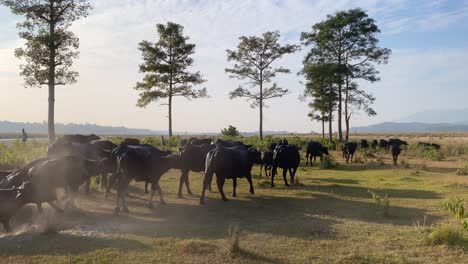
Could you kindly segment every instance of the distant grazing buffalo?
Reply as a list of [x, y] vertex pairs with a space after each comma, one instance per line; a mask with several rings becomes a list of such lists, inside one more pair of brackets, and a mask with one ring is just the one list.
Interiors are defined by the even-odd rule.
[[379, 148], [381, 149], [388, 150], [389, 146], [390, 146], [387, 140], [381, 139], [379, 141]]
[[441, 146], [439, 144], [431, 143], [423, 142], [419, 142], [417, 143], [420, 148], [431, 148], [431, 147], [437, 150], [440, 150]]
[[396, 166], [397, 166], [398, 160], [398, 156], [400, 155], [401, 151], [401, 149], [399, 145], [391, 145], [390, 148], [392, 155], [393, 161], [393, 165]]
[[228, 201], [223, 190], [223, 186], [226, 179], [233, 179], [233, 191], [232, 196], [237, 197], [236, 189], [237, 187], [237, 178], [241, 178], [245, 177], [248, 181], [250, 185], [250, 193], [254, 195], [254, 189], [252, 181], [251, 171], [253, 164], [261, 164], [261, 152], [255, 149], [249, 149], [241, 145], [242, 146], [230, 147], [218, 146], [207, 153], [206, 160], [205, 175], [203, 183], [202, 193], [200, 199], [200, 204], [204, 204], [205, 194], [207, 188], [211, 183], [214, 174], [216, 174], [216, 178], [217, 186], [223, 200]]
[[320, 142], [309, 141], [307, 145], [306, 154], [306, 167], [310, 161], [311, 166], [313, 166], [315, 162], [317, 157], [320, 157], [321, 162], [323, 158], [323, 154], [328, 155], [329, 155], [328, 148], [323, 146]]
[[285, 141], [281, 141], [277, 146], [274, 153], [272, 173], [271, 182], [271, 186], [274, 187], [274, 177], [277, 172], [277, 168], [283, 168], [283, 178], [286, 186], [290, 186], [289, 185], [286, 177], [288, 170], [290, 175], [291, 180], [291, 184], [294, 184], [294, 178], [298, 167], [300, 163], [300, 148], [294, 145], [290, 145]]
[[368, 149], [369, 147], [368, 141], [365, 139], [361, 139], [360, 143], [360, 147], [363, 149]]
[[348, 142], [343, 145], [343, 155], [346, 161], [346, 163], [353, 162], [353, 157], [356, 151], [358, 146], [357, 143], [353, 142]]
[[397, 138], [391, 138], [393, 139], [389, 139], [388, 144], [390, 146], [394, 145], [400, 147], [403, 145], [408, 145], [408, 143], [407, 142]]
[[379, 143], [375, 138], [371, 143], [371, 148], [374, 150], [376, 150], [379, 145]]

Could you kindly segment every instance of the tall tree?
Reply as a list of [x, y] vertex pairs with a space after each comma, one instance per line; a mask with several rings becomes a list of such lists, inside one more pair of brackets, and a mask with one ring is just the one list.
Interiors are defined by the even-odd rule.
[[14, 14], [24, 16], [25, 20], [16, 26], [21, 30], [19, 34], [26, 42], [24, 47], [15, 50], [15, 56], [26, 61], [21, 67], [20, 75], [24, 77], [26, 87], [39, 87], [43, 85], [48, 85], [49, 98], [48, 99], [48, 130], [49, 142], [53, 142], [55, 139], [54, 105], [55, 101], [55, 87], [59, 85], [74, 84], [79, 74], [71, 69], [73, 62], [78, 56], [79, 39], [69, 29], [72, 23], [79, 18], [86, 17], [91, 7], [87, 0], [0, 0], [0, 3], [10, 8]]
[[239, 38], [239, 43], [236, 50], [227, 50], [227, 60], [235, 62], [233, 67], [225, 69], [226, 73], [230, 74], [229, 78], [235, 78], [241, 80], [246, 80], [251, 89], [258, 87], [258, 91], [251, 91], [247, 88], [240, 86], [236, 89], [230, 92], [230, 98], [233, 99], [239, 97], [243, 97], [252, 102], [251, 107], [259, 107], [259, 134], [260, 140], [263, 140], [263, 109], [265, 105], [264, 101], [270, 99], [284, 96], [289, 92], [288, 89], [281, 88], [276, 83], [272, 83], [269, 87], [264, 87], [271, 83], [278, 73], [290, 73], [290, 70], [283, 67], [273, 67], [272, 63], [287, 54], [291, 54], [299, 50], [300, 46], [287, 44], [283, 46], [279, 43], [280, 33], [276, 31], [263, 33], [261, 37], [253, 36], [248, 37], [244, 36]]
[[[372, 82], [377, 81], [379, 72], [375, 68], [375, 64], [387, 63], [392, 50], [378, 47], [378, 40], [376, 36], [380, 31], [374, 20], [368, 17], [367, 13], [360, 8], [337, 12], [333, 15], [328, 15], [326, 20], [314, 25], [311, 32], [301, 34], [301, 40], [305, 46], [313, 45], [313, 47], [306, 57], [306, 60], [314, 60], [315, 57], [326, 57], [328, 62], [346, 66], [348, 70], [340, 75], [341, 80], [338, 91], [338, 130], [339, 140], [343, 141], [342, 127], [343, 99], [343, 91], [346, 99], [349, 91], [349, 82], [345, 82], [345, 79], [364, 79]], [[346, 100], [345, 104], [345, 116], [348, 116], [348, 106]]]
[[195, 44], [188, 44], [189, 37], [183, 35], [183, 26], [169, 21], [166, 25], [162, 24], [157, 24], [156, 28], [159, 36], [159, 40], [155, 44], [148, 41], [143, 41], [139, 43], [139, 50], [142, 52], [143, 62], [139, 67], [140, 72], [145, 74], [142, 81], [137, 83], [134, 89], [141, 91], [137, 104], [140, 107], [145, 107], [152, 102], [167, 98], [167, 103], [162, 104], [168, 106], [169, 136], [172, 137], [172, 117], [173, 97], [180, 96], [189, 99], [194, 99], [208, 97], [206, 88], [195, 89], [194, 86], [204, 83], [205, 81], [199, 72], [192, 73], [187, 69], [192, 66], [194, 61], [191, 56], [195, 51]]
[[356, 114], [360, 112], [363, 112], [369, 116], [374, 116], [378, 114], [371, 106], [375, 100], [375, 97], [371, 94], [367, 93], [364, 91], [359, 89], [357, 83], [353, 82], [346, 84], [347, 90], [345, 102], [346, 106], [345, 118], [346, 130], [346, 141], [350, 140], [349, 139], [350, 125], [350, 120], [353, 114]]
[[313, 97], [311, 105], [315, 111], [326, 114], [329, 125], [329, 141], [333, 142], [333, 134], [332, 129], [333, 113], [338, 103], [338, 90], [340, 82], [340, 75], [346, 69], [341, 65], [324, 63], [323, 61], [316, 61], [313, 63], [305, 63], [302, 72], [306, 80], [306, 87], [302, 98], [309, 97]]

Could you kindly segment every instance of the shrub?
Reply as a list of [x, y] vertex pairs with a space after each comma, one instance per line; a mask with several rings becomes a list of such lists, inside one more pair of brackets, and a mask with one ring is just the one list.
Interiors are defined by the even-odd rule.
[[378, 205], [382, 207], [384, 215], [387, 216], [389, 215], [390, 201], [387, 194], [383, 197], [382, 197], [378, 194], [370, 190], [368, 190], [368, 192], [372, 197], [376, 203]]
[[335, 168], [339, 165], [331, 155], [329, 156], [323, 156], [323, 159], [320, 165], [320, 168], [323, 169], [330, 169]]
[[47, 144], [43, 143], [33, 140], [24, 144], [18, 140], [9, 145], [0, 144], [0, 169], [15, 169], [25, 165], [30, 162], [37, 159], [45, 156], [47, 151]]
[[155, 147], [161, 147], [162, 143], [161, 141], [161, 137], [153, 136], [151, 137], [146, 137], [141, 140], [142, 145], [143, 144], [147, 144], [151, 145]]
[[434, 149], [436, 148], [431, 147], [424, 150], [423, 155], [424, 158], [429, 160], [436, 161], [440, 161], [444, 158], [443, 153], [439, 150]]
[[456, 220], [461, 220], [466, 217], [468, 217], [468, 216], [465, 216], [464, 204], [464, 200], [459, 198], [455, 198], [457, 199], [446, 199], [443, 203], [444, 206], [447, 211], [451, 213], [455, 216]]
[[452, 245], [463, 245], [464, 243], [464, 236], [463, 231], [458, 228], [453, 226], [454, 225], [444, 225], [434, 228], [434, 229], [427, 237], [429, 243], [434, 245], [438, 245], [443, 244], [454, 246]]
[[117, 145], [121, 144], [124, 140], [124, 138], [120, 136], [112, 136], [114, 137], [110, 137], [109, 140], [113, 143]]
[[237, 256], [240, 250], [240, 245], [239, 247], [241, 229], [240, 229], [239, 225], [232, 225], [234, 226], [230, 226], [228, 230], [228, 251], [231, 257], [233, 257]]
[[464, 167], [460, 168], [456, 171], [456, 174], [460, 176], [464, 176], [468, 175], [468, 164], [465, 164]]

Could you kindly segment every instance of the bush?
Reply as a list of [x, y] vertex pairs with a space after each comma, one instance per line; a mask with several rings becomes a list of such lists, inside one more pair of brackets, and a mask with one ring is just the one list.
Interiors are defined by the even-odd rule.
[[110, 137], [109, 140], [113, 143], [117, 145], [121, 144], [124, 140], [124, 138], [120, 136], [112, 136], [114, 137]]
[[460, 168], [456, 171], [456, 174], [460, 176], [464, 176], [468, 175], [468, 164], [464, 165], [464, 167]]
[[24, 144], [20, 140], [16, 140], [16, 141], [9, 145], [4, 144], [0, 144], [0, 169], [4, 169], [8, 170], [11, 169], [15, 169], [23, 166], [30, 162], [42, 157], [46, 156], [47, 150], [47, 144], [43, 143], [33, 140]]
[[151, 137], [146, 137], [141, 140], [141, 143], [144, 144], [148, 144], [158, 148], [161, 147], [162, 143], [161, 141], [161, 137], [153, 136]]
[[423, 153], [423, 157], [426, 159], [434, 161], [440, 161], [444, 158], [443, 153], [439, 150], [434, 149], [436, 148], [430, 147], [432, 148], [427, 148]]
[[378, 194], [370, 190], [368, 190], [368, 192], [372, 197], [376, 203], [378, 205], [382, 207], [384, 215], [387, 216], [389, 215], [390, 201], [387, 194], [383, 197], [382, 197]]
[[331, 155], [329, 156], [324, 155], [323, 158], [322, 163], [321, 161], [320, 168], [323, 169], [330, 169], [335, 168], [339, 165], [338, 164], [335, 160]]
[[434, 229], [427, 237], [429, 243], [434, 245], [438, 245], [443, 244], [454, 246], [452, 245], [463, 245], [464, 243], [464, 236], [463, 231], [458, 228], [451, 225], [442, 225], [444, 226], [439, 226], [435, 228]]
[[463, 218], [468, 217], [468, 215], [466, 216], [465, 215], [464, 204], [464, 200], [459, 198], [455, 198], [457, 199], [446, 199], [443, 203], [444, 206], [447, 211], [451, 213], [455, 216], [456, 220], [462, 220]]

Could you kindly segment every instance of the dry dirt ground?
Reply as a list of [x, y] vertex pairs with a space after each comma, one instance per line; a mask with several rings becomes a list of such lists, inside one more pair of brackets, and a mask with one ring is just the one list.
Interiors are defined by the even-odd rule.
[[[344, 164], [335, 152], [340, 165], [337, 169], [325, 170], [301, 167], [298, 171], [299, 183], [289, 188], [285, 188], [281, 177], [276, 178], [276, 188], [269, 187], [269, 178], [258, 178], [258, 167], [254, 167], [256, 194], [251, 196], [248, 192], [248, 183], [241, 179], [238, 188], [239, 198], [233, 198], [228, 202], [221, 201], [218, 192], [209, 193], [205, 207], [198, 204], [201, 188], [202, 174], [191, 173], [190, 177], [195, 196], [186, 196], [182, 199], [177, 198], [178, 171], [172, 171], [164, 176], [161, 185], [168, 205], [157, 204], [152, 210], [146, 206], [147, 197], [142, 190], [142, 184], [133, 184], [127, 199], [130, 213], [114, 217], [115, 195], [105, 199], [103, 193], [96, 190], [88, 196], [81, 193], [76, 203], [78, 208], [67, 210], [64, 216], [55, 214], [51, 208], [46, 208], [47, 213], [39, 217], [34, 206], [25, 207], [17, 216], [13, 224], [17, 228], [14, 234], [0, 233], [0, 263], [354, 263], [467, 263], [468, 242], [459, 246], [429, 245], [417, 227], [417, 223], [428, 226], [446, 223], [456, 224], [442, 206], [442, 201], [448, 197], [460, 197], [468, 201], [468, 176], [457, 176], [454, 172], [460, 165], [460, 160], [455, 158], [440, 162], [428, 162], [404, 157], [406, 164], [396, 169], [391, 167], [388, 155], [379, 154], [384, 164], [371, 159], [364, 164]], [[369, 195], [369, 189], [383, 196], [387, 193], [391, 202], [387, 216]], [[227, 231], [233, 227], [240, 227], [239, 249], [234, 248]], [[224, 190], [230, 193], [232, 184], [227, 180]]]

